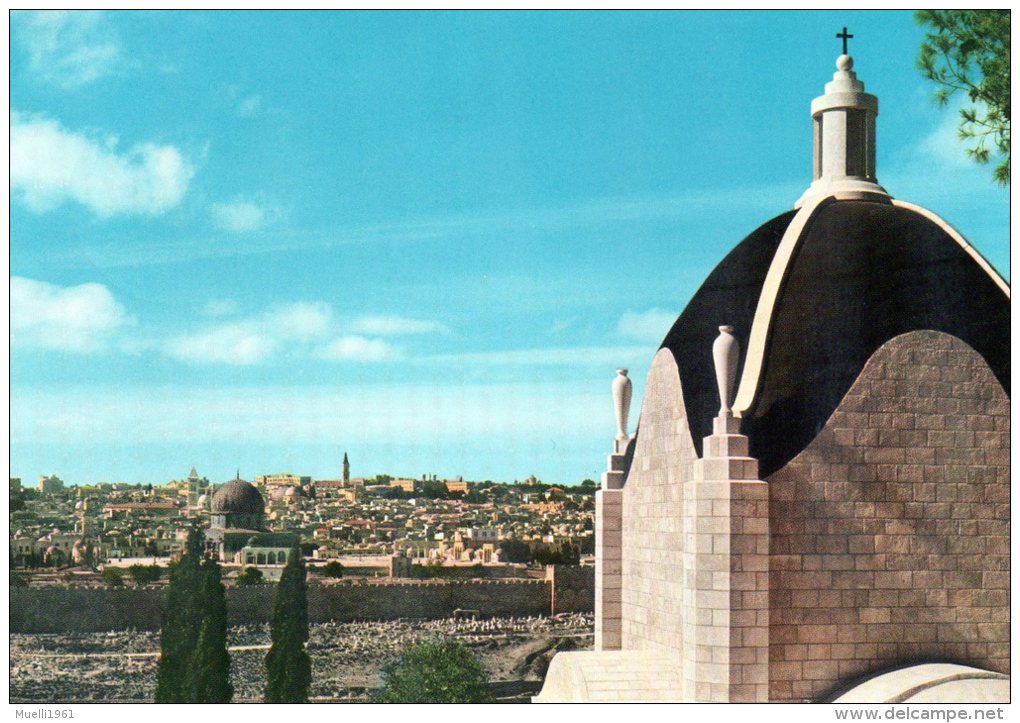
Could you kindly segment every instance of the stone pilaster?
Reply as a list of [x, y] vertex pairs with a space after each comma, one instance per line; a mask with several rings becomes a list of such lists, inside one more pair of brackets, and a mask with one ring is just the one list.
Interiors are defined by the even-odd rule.
[[622, 617], [622, 562], [623, 484], [626, 473], [626, 450], [629, 440], [615, 441], [615, 451], [607, 459], [607, 472], [603, 473], [602, 488], [596, 492], [595, 557], [595, 650], [617, 650], [621, 648]]
[[768, 574], [769, 529], [767, 484], [758, 479], [758, 461], [748, 456], [748, 437], [739, 434], [738, 422], [726, 411], [714, 420], [714, 433], [704, 440], [704, 457], [695, 462], [693, 483], [695, 516], [692, 524], [694, 556], [694, 640], [685, 647], [685, 698], [699, 702], [767, 702], [768, 694], [769, 579]]

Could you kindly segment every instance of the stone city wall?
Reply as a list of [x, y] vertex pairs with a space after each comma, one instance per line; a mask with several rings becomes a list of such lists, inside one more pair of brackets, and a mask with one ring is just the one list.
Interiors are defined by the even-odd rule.
[[917, 660], [954, 662], [1009, 673], [1010, 400], [982, 358], [959, 339], [935, 332], [913, 332], [893, 339], [875, 353], [820, 434], [799, 456], [769, 478], [771, 530], [770, 583], [770, 700], [779, 701], [817, 700], [859, 677], [882, 668]]
[[[554, 580], [379, 581], [341, 580], [329, 585], [310, 585], [308, 591], [309, 618], [311, 622], [367, 620], [387, 620], [401, 618], [431, 619], [448, 617], [457, 609], [476, 610], [481, 617], [549, 615], [553, 612], [589, 611], [593, 609], [594, 585], [592, 575], [560, 573], [555, 576], [563, 581], [557, 608], [551, 609]], [[166, 588], [12, 588], [10, 592], [10, 632], [17, 633], [92, 632], [125, 629], [154, 630], [159, 628], [166, 595]], [[271, 615], [273, 584], [227, 589], [228, 624], [268, 623]]]

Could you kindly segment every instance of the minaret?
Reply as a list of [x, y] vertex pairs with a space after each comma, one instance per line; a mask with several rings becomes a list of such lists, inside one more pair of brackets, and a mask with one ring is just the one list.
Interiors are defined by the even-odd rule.
[[348, 457], [345, 451], [342, 464], [342, 477], [343, 485], [345, 488], [350, 486], [350, 467]]
[[813, 183], [795, 204], [797, 209], [809, 202], [828, 196], [844, 199], [890, 201], [889, 194], [878, 184], [876, 174], [876, 118], [878, 114], [878, 98], [864, 91], [864, 85], [853, 70], [854, 60], [847, 52], [847, 40], [852, 37], [844, 27], [842, 33], [835, 36], [843, 39], [843, 53], [837, 59], [833, 80], [825, 85], [825, 94], [814, 99], [810, 105], [814, 128]]
[[199, 484], [200, 480], [195, 467], [193, 466], [188, 476], [187, 481], [188, 503], [189, 507], [196, 507], [198, 498], [200, 494]]

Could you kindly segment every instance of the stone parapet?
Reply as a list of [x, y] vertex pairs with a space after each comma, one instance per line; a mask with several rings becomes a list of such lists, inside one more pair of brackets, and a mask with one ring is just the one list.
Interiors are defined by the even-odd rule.
[[595, 587], [595, 649], [600, 650], [616, 650], [621, 647], [622, 613], [622, 516], [623, 491], [619, 489], [601, 489], [596, 492]]
[[748, 438], [737, 433], [737, 422], [726, 412], [714, 421], [715, 434], [704, 439], [705, 456], [693, 465], [693, 518], [688, 537], [693, 554], [693, 587], [687, 593], [693, 604], [692, 635], [685, 641], [683, 675], [686, 700], [701, 702], [764, 702], [768, 700], [769, 585], [768, 566], [769, 544], [768, 487], [757, 478], [757, 460], [747, 457]]

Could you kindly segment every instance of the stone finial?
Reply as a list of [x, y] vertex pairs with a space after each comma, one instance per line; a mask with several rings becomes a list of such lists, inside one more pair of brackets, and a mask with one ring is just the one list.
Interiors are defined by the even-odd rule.
[[629, 440], [627, 425], [632, 394], [632, 383], [628, 376], [628, 368], [619, 368], [612, 384], [612, 390], [617, 429], [616, 442], [625, 442]]
[[719, 335], [713, 344], [712, 351], [715, 371], [721, 404], [719, 412], [720, 416], [732, 414], [730, 404], [736, 384], [736, 374], [740, 348], [739, 343], [733, 335], [733, 327], [728, 325], [719, 326]]
[[796, 209], [829, 196], [845, 199], [861, 199], [888, 202], [890, 197], [886, 190], [879, 185], [876, 174], [876, 119], [879, 108], [877, 96], [865, 92], [864, 84], [854, 71], [854, 59], [848, 54], [846, 40], [853, 37], [845, 29], [835, 37], [843, 39], [843, 52], [836, 60], [836, 70], [830, 82], [825, 85], [825, 93], [811, 101], [811, 113], [814, 127], [813, 182], [796, 203]]

